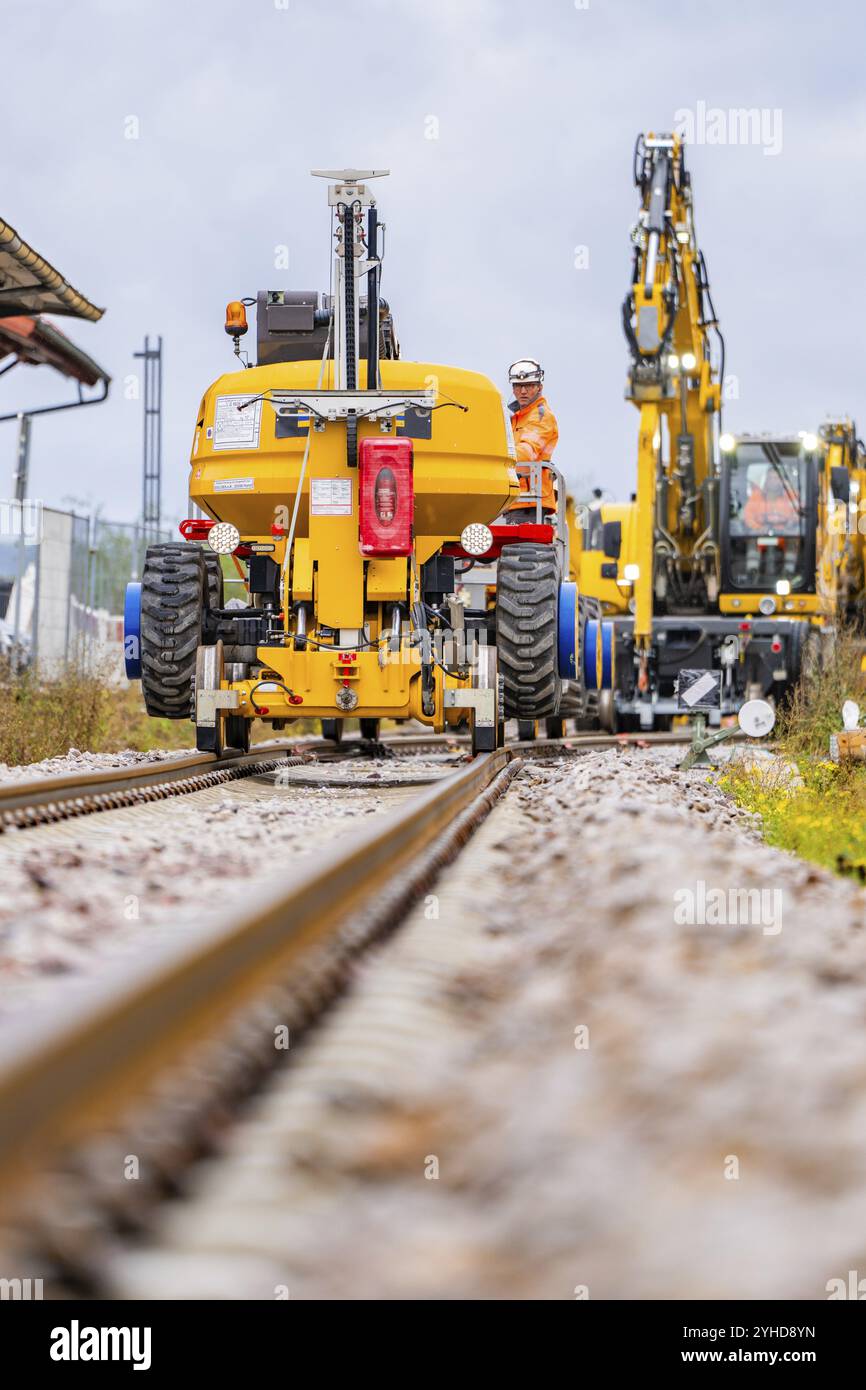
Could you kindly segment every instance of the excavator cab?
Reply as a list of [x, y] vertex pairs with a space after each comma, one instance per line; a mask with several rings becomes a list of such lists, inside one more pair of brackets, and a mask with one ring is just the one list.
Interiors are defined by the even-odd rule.
[[780, 597], [815, 592], [815, 555], [818, 465], [816, 436], [765, 439], [724, 437], [721, 472], [721, 527], [720, 544], [723, 592], [774, 594]]

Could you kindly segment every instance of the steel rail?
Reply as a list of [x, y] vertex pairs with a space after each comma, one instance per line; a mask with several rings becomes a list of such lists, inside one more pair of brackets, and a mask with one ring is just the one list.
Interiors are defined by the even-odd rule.
[[287, 865], [287, 883], [277, 892], [252, 889], [243, 916], [214, 909], [211, 920], [192, 931], [167, 939], [113, 963], [98, 980], [73, 987], [49, 1010], [11, 1018], [0, 1029], [0, 1207], [15, 1219], [15, 1193], [95, 1134], [116, 1133], [126, 1114], [145, 1108], [163, 1076], [213, 1046], [270, 993], [296, 978], [308, 989], [308, 964], [344, 932], [344, 954], [368, 939], [362, 923], [387, 916], [393, 924], [444, 863], [453, 857], [522, 764], [506, 749], [477, 757], [346, 842], [318, 854], [314, 868]]
[[294, 752], [294, 743], [281, 742], [258, 745], [249, 752], [221, 758], [212, 753], [194, 753], [158, 762], [146, 762], [130, 766], [72, 773], [0, 784], [0, 819], [4, 812], [52, 803], [60, 803], [103, 793], [117, 793], [165, 784], [207, 771], [239, 771], [263, 762], [279, 759]]
[[[120, 767], [55, 775], [0, 783], [0, 833], [6, 824], [27, 824], [22, 812], [41, 807], [54, 808], [51, 820], [134, 803], [129, 795], [150, 788], [167, 788], [173, 783], [191, 783], [179, 788], [179, 792], [197, 790], [192, 781], [199, 778], [202, 787], [256, 771], [261, 765], [278, 763], [291, 757], [317, 753], [337, 758], [363, 751], [360, 739], [337, 745], [317, 737], [263, 742], [252, 747], [248, 753], [224, 754], [193, 752], [175, 758]], [[382, 740], [387, 748], [418, 752], [423, 749], [446, 748], [451, 740], [430, 735], [425, 738], [411, 736]]]
[[[0, 784], [0, 834], [9, 827], [25, 828], [171, 796], [190, 794], [220, 783], [304, 761], [314, 754], [321, 761], [347, 761], [365, 750], [362, 740], [353, 738], [335, 746], [330, 740], [313, 736], [258, 744], [247, 754], [192, 753], [162, 762], [68, 774]], [[507, 746], [514, 751], [542, 756], [565, 752], [628, 746], [688, 744], [691, 740], [690, 730], [618, 733], [583, 732], [558, 739], [510, 740]], [[399, 751], [410, 753], [468, 747], [469, 737], [447, 733], [443, 735], [387, 735], [380, 741], [390, 754]]]

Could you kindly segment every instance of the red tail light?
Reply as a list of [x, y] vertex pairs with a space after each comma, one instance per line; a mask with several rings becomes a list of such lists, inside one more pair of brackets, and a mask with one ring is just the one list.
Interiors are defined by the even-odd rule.
[[414, 517], [413, 448], [411, 439], [404, 438], [385, 440], [369, 438], [361, 441], [359, 448], [359, 488], [360, 550], [363, 555], [375, 557], [408, 556], [412, 553]]

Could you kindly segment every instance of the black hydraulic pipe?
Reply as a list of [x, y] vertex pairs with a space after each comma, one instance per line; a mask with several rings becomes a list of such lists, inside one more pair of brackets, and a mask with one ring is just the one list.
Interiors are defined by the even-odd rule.
[[[379, 355], [379, 269], [377, 264], [369, 269], [367, 279], [367, 390], [378, 390]], [[368, 213], [368, 257], [373, 260], [377, 260], [378, 227], [377, 210], [375, 206], [370, 206]]]
[[353, 391], [357, 389], [357, 347], [355, 335], [355, 260], [354, 252], [355, 240], [354, 204], [345, 207], [344, 218], [344, 265], [345, 311], [346, 373], [346, 388]]

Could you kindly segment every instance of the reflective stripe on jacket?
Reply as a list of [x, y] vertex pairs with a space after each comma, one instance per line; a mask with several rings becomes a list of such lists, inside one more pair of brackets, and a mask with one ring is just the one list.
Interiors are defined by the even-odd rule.
[[512, 429], [518, 461], [550, 460], [559, 437], [556, 419], [543, 395], [521, 410], [513, 401], [509, 408], [512, 414]]

